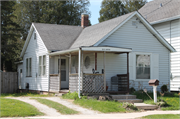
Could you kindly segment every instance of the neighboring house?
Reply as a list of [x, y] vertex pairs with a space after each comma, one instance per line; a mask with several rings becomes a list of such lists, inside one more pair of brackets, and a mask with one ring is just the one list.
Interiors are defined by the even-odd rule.
[[[171, 73], [170, 90], [173, 91], [178, 91], [178, 89], [180, 86], [180, 0], [155, 0], [148, 3], [139, 10], [139, 11], [146, 20], [167, 40], [168, 44], [169, 43], [175, 48], [177, 52], [171, 54]], [[162, 82], [159, 83], [167, 84], [168, 83]]]
[[[29, 83], [29, 90], [52, 91], [59, 91], [62, 89], [69, 89], [71, 92], [80, 90], [83, 93], [101, 93], [106, 92], [107, 85], [108, 87], [107, 92], [112, 93], [129, 93], [129, 88], [133, 87], [137, 90], [143, 89], [145, 88], [152, 91], [152, 87], [147, 83], [151, 79], [158, 79], [159, 81], [168, 84], [170, 80], [170, 53], [176, 51], [152, 26], [137, 12], [133, 12], [92, 26], [88, 26], [88, 15], [82, 13], [81, 26], [60, 25], [37, 23], [32, 23], [31, 27], [21, 54], [23, 61], [23, 77], [21, 84], [22, 89], [26, 89], [26, 83]], [[160, 90], [161, 82], [157, 90]], [[116, 77], [114, 77], [118, 75], [118, 81]]]

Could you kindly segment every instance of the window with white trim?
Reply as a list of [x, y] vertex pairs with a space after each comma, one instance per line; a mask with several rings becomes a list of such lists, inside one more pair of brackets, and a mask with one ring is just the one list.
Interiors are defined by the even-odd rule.
[[46, 74], [46, 55], [42, 55], [44, 56], [39, 56], [39, 74], [38, 72], [39, 76], [45, 76]]
[[136, 54], [136, 79], [150, 79], [151, 73], [150, 71], [151, 67], [150, 68], [151, 64], [151, 60], [150, 59], [151, 55], [147, 54]]
[[27, 58], [26, 61], [26, 75], [27, 77], [31, 77], [32, 75], [32, 58]]

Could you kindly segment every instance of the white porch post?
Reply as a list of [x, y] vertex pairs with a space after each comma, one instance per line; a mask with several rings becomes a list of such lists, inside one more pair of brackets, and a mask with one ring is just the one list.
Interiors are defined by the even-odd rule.
[[78, 91], [78, 97], [81, 98], [80, 95], [80, 87], [81, 73], [81, 49], [79, 49], [79, 58], [78, 59], [79, 61], [78, 66], [79, 64], [78, 69], [78, 75], [79, 79], [78, 84], [79, 82]]
[[61, 56], [59, 54], [59, 92], [61, 89]]
[[103, 60], [104, 59], [103, 63], [104, 75], [104, 90], [106, 93], [106, 72], [105, 68], [106, 60], [106, 53], [105, 50], [103, 56], [104, 56]]
[[82, 58], [81, 65], [81, 82], [82, 92], [83, 90], [83, 64], [84, 66], [83, 61], [84, 63], [83, 56], [83, 51], [81, 51], [81, 60]]

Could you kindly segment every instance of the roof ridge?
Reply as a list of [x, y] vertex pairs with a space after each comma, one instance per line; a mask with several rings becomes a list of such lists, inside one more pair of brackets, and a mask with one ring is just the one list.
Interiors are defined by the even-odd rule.
[[60, 24], [56, 24], [46, 23], [38, 23], [32, 22], [32, 24], [40, 24], [51, 25], [64, 26], [70, 26], [75, 27], [79, 27], [81, 26], [71, 25]]

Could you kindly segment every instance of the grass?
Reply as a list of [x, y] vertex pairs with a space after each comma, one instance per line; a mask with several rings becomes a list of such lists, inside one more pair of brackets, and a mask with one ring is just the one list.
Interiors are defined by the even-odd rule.
[[[113, 101], [101, 101], [93, 99], [87, 99], [87, 97], [83, 96], [82, 95], [82, 99], [80, 99], [78, 98], [78, 94], [76, 92], [72, 93], [70, 93], [70, 92], [62, 96], [62, 98], [67, 99], [74, 99], [74, 102], [72, 102], [83, 107], [94, 110], [104, 113], [120, 112], [131, 112], [136, 110], [137, 112], [137, 108], [133, 110], [132, 108], [134, 108], [129, 106], [132, 106], [126, 103], [126, 106], [125, 104]], [[126, 108], [128, 106], [131, 108]]]
[[[157, 92], [158, 103], [162, 102], [161, 101], [165, 103], [161, 106], [162, 111], [163, 110], [179, 110], [180, 108], [180, 103], [179, 105], [180, 99], [179, 97], [178, 94], [174, 93], [175, 94], [170, 93], [172, 94], [166, 94], [163, 96], [162, 96], [158, 93]], [[143, 99], [144, 101], [144, 103], [149, 104], [154, 104], [155, 106], [154, 100], [150, 100], [150, 99], [147, 95], [147, 94], [139, 92], [140, 91], [135, 91], [137, 92], [132, 93], [137, 96], [138, 99]], [[153, 97], [153, 93], [149, 92], [148, 94], [149, 94], [152, 99]]]
[[43, 113], [39, 112], [36, 108], [29, 104], [21, 101], [12, 99], [0, 98], [0, 113], [1, 117], [23, 117], [30, 116], [43, 115]]
[[157, 114], [155, 115], [150, 115], [142, 117], [144, 119], [180, 119], [180, 115], [178, 114]]
[[51, 95], [45, 95], [36, 93], [32, 93], [30, 92], [28, 93], [12, 93], [14, 94], [8, 93], [3, 93], [2, 92], [1, 97], [19, 97], [23, 96], [28, 97], [47, 97]]
[[34, 99], [41, 103], [46, 105], [57, 110], [58, 111], [62, 114], [78, 114], [79, 112], [69, 108], [56, 102], [45, 99], [36, 98], [32, 98], [30, 99]]

